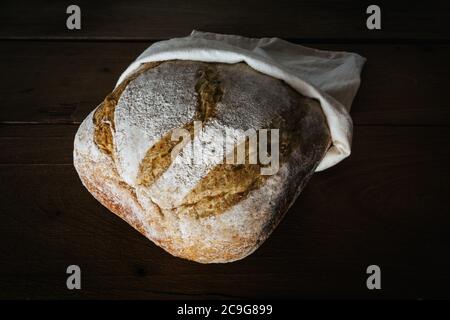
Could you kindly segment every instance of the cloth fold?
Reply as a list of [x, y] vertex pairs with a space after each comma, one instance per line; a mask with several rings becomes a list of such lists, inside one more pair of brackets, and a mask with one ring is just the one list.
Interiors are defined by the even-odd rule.
[[240, 36], [193, 31], [188, 37], [175, 38], [155, 43], [148, 48], [123, 72], [118, 81], [117, 86], [143, 63], [155, 61], [176, 60], [187, 60], [224, 63], [233, 63], [244, 62], [257, 71], [282, 80], [303, 95], [319, 100], [327, 120], [332, 139], [332, 145], [315, 171], [320, 171], [331, 167], [350, 155], [353, 130], [352, 120], [349, 113], [352, 103], [360, 84], [360, 74], [366, 59], [355, 53], [318, 50], [291, 43], [278, 38], [248, 38]]

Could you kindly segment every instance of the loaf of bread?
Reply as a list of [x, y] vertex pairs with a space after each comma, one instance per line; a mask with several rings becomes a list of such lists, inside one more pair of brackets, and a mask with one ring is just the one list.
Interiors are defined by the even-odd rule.
[[[120, 83], [82, 123], [75, 137], [74, 150], [74, 164], [83, 184], [95, 198], [149, 239], [173, 255], [203, 263], [216, 263], [229, 262], [244, 258], [258, 248], [271, 233], [303, 188], [324, 156], [331, 143], [330, 132], [320, 104], [315, 100], [303, 96], [282, 81], [255, 71], [244, 63], [226, 64], [175, 60], [146, 63]], [[278, 141], [267, 148], [267, 155], [275, 153], [274, 146], [278, 148], [279, 166], [271, 171], [268, 163], [250, 161], [249, 130], [262, 131], [267, 128], [268, 143], [276, 137]], [[245, 145], [244, 163], [230, 163], [224, 159], [239, 157], [237, 149], [229, 148], [229, 140], [236, 146]], [[187, 133], [192, 143], [182, 144], [172, 135], [180, 129]], [[188, 161], [196, 147], [200, 146], [202, 151], [199, 161]], [[270, 129], [277, 129], [278, 136], [270, 136]]]

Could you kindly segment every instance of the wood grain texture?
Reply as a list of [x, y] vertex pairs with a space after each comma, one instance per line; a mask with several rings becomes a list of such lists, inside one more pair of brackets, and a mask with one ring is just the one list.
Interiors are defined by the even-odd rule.
[[156, 40], [188, 35], [193, 29], [205, 31], [252, 36], [274, 36], [293, 39], [381, 40], [379, 39], [450, 40], [450, 34], [447, 23], [450, 19], [450, 5], [448, 1], [434, 0], [425, 2], [397, 1], [376, 1], [382, 8], [383, 22], [381, 31], [372, 32], [366, 28], [366, 9], [373, 1], [334, 0], [330, 1], [304, 0], [300, 1], [284, 0], [274, 1], [264, 0], [207, 0], [187, 1], [181, 0], [155, 1], [137, 0], [132, 2], [110, 1], [77, 1], [82, 13], [82, 29], [75, 32], [66, 29], [66, 7], [72, 3], [47, 0], [30, 1], [18, 0], [2, 3], [0, 13], [0, 39], [58, 39], [119, 40], [123, 39], [146, 40]]
[[[92, 109], [96, 107], [113, 88], [121, 73], [150, 43], [132, 43], [44, 42], [21, 42], [4, 41], [4, 49], [0, 51], [0, 63], [4, 71], [0, 76], [1, 83], [0, 90], [0, 123], [34, 122], [41, 123], [80, 123]], [[367, 61], [362, 74], [362, 84], [352, 107], [352, 116], [355, 124], [430, 125], [450, 125], [450, 105], [446, 99], [442, 99], [442, 92], [447, 92], [450, 49], [450, 45], [388, 45], [354, 44], [305, 44], [322, 49], [354, 51], [366, 57]]]
[[[0, 130], [0, 147], [12, 151], [0, 157], [0, 175], [8, 184], [1, 184], [2, 203], [0, 231], [0, 250], [1, 298], [212, 298], [241, 298], [374, 297], [407, 297], [411, 298], [450, 297], [447, 288], [450, 278], [446, 271], [450, 265], [446, 252], [450, 243], [448, 207], [450, 209], [450, 170], [447, 165], [450, 160], [450, 149], [438, 147], [450, 144], [450, 127], [408, 127], [356, 126], [353, 153], [351, 157], [332, 169], [316, 174], [275, 232], [256, 253], [241, 261], [225, 265], [201, 265], [172, 257], [154, 245], [104, 208], [83, 188], [71, 163], [72, 144], [76, 125], [1, 125]], [[383, 290], [378, 293], [365, 289], [365, 268], [374, 262], [383, 267]], [[65, 289], [65, 268], [70, 264], [79, 264], [83, 271], [83, 290], [75, 292]]]

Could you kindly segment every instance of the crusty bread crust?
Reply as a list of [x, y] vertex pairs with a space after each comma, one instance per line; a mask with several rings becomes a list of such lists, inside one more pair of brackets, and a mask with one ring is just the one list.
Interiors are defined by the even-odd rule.
[[[229, 262], [241, 259], [255, 251], [269, 236], [304, 187], [325, 154], [331, 143], [329, 131], [322, 111], [317, 101], [303, 97], [277, 79], [263, 79], [263, 83], [267, 83], [268, 87], [263, 89], [272, 95], [285, 94], [287, 91], [273, 93], [273, 83], [277, 82], [277, 86], [286, 87], [291, 98], [288, 102], [293, 104], [290, 108], [300, 108], [301, 111], [295, 121], [296, 128], [295, 137], [289, 136], [290, 142], [295, 141], [287, 157], [281, 162], [279, 171], [274, 175], [266, 177], [261, 185], [248, 191], [239, 201], [219, 212], [202, 216], [181, 213], [167, 204], [177, 203], [175, 200], [158, 202], [158, 197], [163, 198], [164, 194], [155, 194], [154, 186], [139, 185], [127, 176], [126, 180], [121, 173], [128, 170], [116, 159], [123, 156], [114, 144], [112, 155], [106, 152], [95, 142], [96, 123], [94, 116], [97, 108], [82, 123], [75, 137], [74, 150], [74, 164], [83, 184], [98, 201], [149, 239], [173, 255], [202, 263], [218, 263]], [[269, 77], [256, 72], [248, 66], [241, 64], [236, 70], [255, 83], [262, 77]], [[225, 102], [220, 108], [234, 112], [226, 104], [226, 96], [231, 89], [224, 87]], [[177, 62], [168, 62], [176, 70], [178, 64], [200, 64], [196, 62]], [[222, 65], [218, 70], [225, 70], [234, 66]], [[133, 101], [126, 101], [120, 106], [129, 105]], [[285, 118], [289, 118], [289, 112], [284, 114]], [[257, 98], [264, 101], [264, 95]], [[116, 137], [113, 128], [112, 137]], [[155, 70], [155, 78], [159, 71]], [[213, 188], [221, 188], [219, 184]], [[286, 98], [280, 96], [280, 101]], [[126, 132], [121, 132], [123, 138]]]

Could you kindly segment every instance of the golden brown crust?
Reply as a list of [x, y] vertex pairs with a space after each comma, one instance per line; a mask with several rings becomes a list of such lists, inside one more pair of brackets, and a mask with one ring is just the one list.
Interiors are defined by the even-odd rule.
[[171, 155], [172, 150], [180, 142], [171, 140], [172, 132], [169, 132], [150, 148], [147, 152], [144, 158], [140, 164], [138, 179], [138, 185], [149, 186], [151, 185], [168, 169], [172, 162]]
[[221, 86], [219, 74], [212, 64], [198, 70], [199, 77], [195, 86], [195, 90], [197, 91], [199, 103], [199, 115], [198, 117], [200, 121], [204, 122], [208, 119], [214, 116], [217, 103], [220, 101], [223, 94], [223, 90]]
[[[218, 215], [222, 213], [235, 204], [247, 197], [250, 192], [260, 187], [267, 176], [260, 175], [261, 163], [249, 164], [249, 153], [248, 140], [246, 140], [245, 147], [245, 163], [241, 164], [228, 164], [224, 157], [224, 163], [217, 165], [209, 171], [207, 175], [198, 183], [184, 199], [182, 205], [175, 209], [176, 214], [187, 214], [197, 218], [204, 218], [209, 216]], [[231, 151], [236, 154], [236, 150]]]

